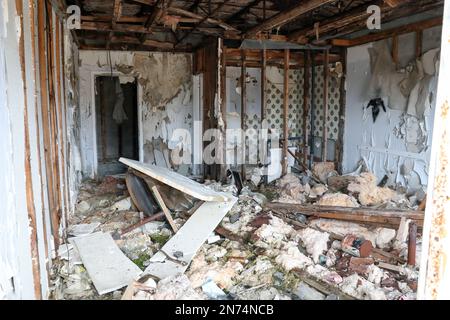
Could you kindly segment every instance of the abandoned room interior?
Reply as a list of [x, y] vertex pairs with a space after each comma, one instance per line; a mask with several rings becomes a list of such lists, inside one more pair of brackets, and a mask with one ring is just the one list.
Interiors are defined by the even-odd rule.
[[0, 0], [0, 232], [0, 299], [75, 300], [429, 300], [450, 298], [450, 221], [450, 155], [449, 106], [450, 56], [450, 1], [440, 0]]

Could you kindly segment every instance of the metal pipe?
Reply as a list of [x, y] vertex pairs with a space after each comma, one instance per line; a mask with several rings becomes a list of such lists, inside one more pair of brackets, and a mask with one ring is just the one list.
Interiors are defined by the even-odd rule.
[[416, 251], [417, 231], [417, 227], [416, 223], [412, 222], [411, 222], [409, 226], [409, 231], [408, 252], [408, 265], [411, 266], [415, 266], [416, 264]]

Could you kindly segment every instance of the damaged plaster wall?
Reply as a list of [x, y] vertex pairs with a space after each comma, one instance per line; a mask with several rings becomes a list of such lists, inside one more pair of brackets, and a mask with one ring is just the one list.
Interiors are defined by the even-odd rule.
[[65, 75], [66, 103], [66, 119], [67, 141], [67, 165], [69, 184], [70, 211], [73, 212], [82, 178], [82, 172], [80, 146], [80, 125], [80, 106], [79, 83], [79, 52], [77, 47], [73, 40], [71, 33], [65, 28], [64, 41], [64, 51], [65, 55], [64, 59]]
[[192, 86], [192, 56], [188, 54], [180, 54], [149, 52], [118, 52], [98, 51], [80, 51], [80, 106], [82, 165], [84, 176], [96, 177], [97, 158], [95, 126], [95, 77], [100, 75], [109, 76], [119, 76], [122, 82], [131, 81], [136, 78], [138, 83], [139, 137], [140, 161], [173, 167], [168, 158], [171, 151], [183, 149], [183, 155], [191, 158], [191, 143], [181, 146], [177, 129], [184, 129], [189, 131], [192, 137], [193, 117]]
[[[343, 172], [351, 172], [357, 169], [358, 163], [361, 159], [365, 159], [369, 168], [377, 177], [379, 181], [385, 176], [389, 177], [388, 185], [405, 187], [410, 191], [415, 191], [427, 185], [434, 115], [437, 75], [429, 76], [425, 73], [425, 89], [415, 95], [414, 86], [423, 83], [415, 73], [417, 66], [423, 65], [415, 62], [415, 34], [399, 35], [399, 66], [395, 66], [390, 55], [391, 43], [387, 40], [348, 49], [347, 60], [346, 101]], [[423, 52], [433, 55], [437, 52], [429, 51], [440, 46], [441, 27], [436, 27], [424, 31], [423, 38]], [[370, 100], [376, 98], [382, 98], [386, 106], [386, 112], [381, 108], [375, 122], [371, 107], [367, 108]], [[378, 54], [378, 58], [384, 54], [386, 59], [381, 65], [374, 54]], [[415, 98], [419, 98], [418, 107], [410, 108]], [[428, 57], [421, 61], [431, 61], [433, 65], [436, 60]], [[372, 77], [373, 73], [378, 71], [378, 77]], [[405, 78], [409, 80], [403, 82]]]

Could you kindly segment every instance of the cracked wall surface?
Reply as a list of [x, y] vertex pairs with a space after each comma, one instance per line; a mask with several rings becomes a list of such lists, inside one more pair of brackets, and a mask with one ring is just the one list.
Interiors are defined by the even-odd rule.
[[[379, 182], [386, 174], [389, 178], [388, 184], [395, 186], [402, 186], [412, 191], [424, 188], [428, 182], [428, 170], [430, 157], [437, 83], [437, 72], [423, 72], [424, 68], [429, 69], [438, 64], [435, 54], [440, 45], [441, 27], [424, 30], [423, 55], [418, 61], [415, 57], [415, 34], [407, 34], [399, 37], [399, 65], [395, 66], [389, 53], [392, 44], [388, 40], [352, 48], [349, 47], [347, 59], [346, 103], [343, 172], [351, 172], [356, 169], [360, 160], [365, 159], [369, 168], [377, 177]], [[386, 106], [386, 113], [381, 109], [374, 123], [372, 108], [367, 108], [370, 99], [382, 98]]]
[[173, 150], [178, 151], [186, 156], [191, 157], [191, 149], [190, 144], [180, 145], [177, 129], [185, 129], [192, 134], [193, 120], [192, 81], [192, 56], [188, 54], [156, 53], [150, 52], [120, 52], [94, 51], [80, 51], [81, 64], [80, 69], [81, 124], [82, 164], [84, 175], [94, 177], [96, 168], [95, 131], [95, 124], [94, 103], [95, 99], [94, 86], [95, 77], [100, 75], [109, 76], [107, 75], [119, 76], [122, 82], [137, 79], [138, 85], [138, 104], [140, 128], [139, 140], [140, 160], [158, 165], [165, 164], [176, 169], [181, 169], [172, 164], [168, 158]]

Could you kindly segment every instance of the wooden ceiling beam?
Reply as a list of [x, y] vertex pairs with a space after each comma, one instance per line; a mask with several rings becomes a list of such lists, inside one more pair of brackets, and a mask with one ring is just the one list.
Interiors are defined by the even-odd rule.
[[[442, 8], [444, 0], [428, 1], [418, 1], [414, 0], [416, 1], [411, 1], [406, 5], [399, 8], [388, 10], [384, 12], [382, 17], [384, 23], [405, 17], [407, 17], [411, 15], [415, 15], [432, 10]], [[366, 19], [364, 18], [359, 21], [355, 21], [348, 25], [337, 28], [331, 32], [339, 34], [340, 35], [333, 37], [335, 38], [344, 37], [342, 36], [347, 35], [366, 29]], [[322, 38], [324, 35], [322, 33]]]
[[[237, 32], [240, 30], [238, 30], [232, 26], [220, 20], [216, 19], [206, 16], [206, 17], [186, 10], [179, 8], [170, 7], [169, 6], [168, 11], [175, 14], [181, 15], [192, 18], [199, 19], [201, 23], [202, 21], [205, 22], [215, 25], [217, 25], [224, 29], [228, 31], [233, 31]], [[220, 5], [219, 10], [223, 5], [227, 5], [224, 3]], [[217, 11], [217, 7], [216, 10], [214, 11]]]
[[[339, 15], [334, 18], [326, 20], [325, 23], [318, 22], [319, 24], [319, 32], [322, 34], [326, 34], [326, 33], [362, 20], [366, 20], [370, 15], [370, 13], [367, 13], [367, 4], [364, 4], [344, 14]], [[288, 35], [288, 40], [304, 43], [306, 43], [308, 38], [315, 36], [316, 32], [316, 28], [313, 26], [306, 28], [293, 32]], [[383, 14], [387, 9], [391, 9], [388, 5], [384, 3], [384, 0], [379, 0], [373, 3], [379, 6]]]
[[81, 30], [101, 31], [102, 32], [114, 31], [128, 33], [132, 32], [137, 33], [144, 33], [151, 34], [152, 32], [142, 26], [126, 24], [116, 24], [116, 28], [114, 30], [112, 27], [111, 23], [99, 22], [82, 22], [81, 25]]
[[405, 1], [402, 0], [384, 0], [384, 2], [392, 8], [394, 8], [400, 5]]
[[[108, 15], [104, 15], [94, 16], [84, 15], [81, 17], [81, 21], [98, 22], [107, 22], [112, 21], [113, 17], [114, 16]], [[147, 17], [126, 16], [121, 16], [117, 19], [116, 23], [144, 23], [147, 19]]]
[[255, 0], [251, 2], [246, 6], [239, 10], [235, 13], [228, 17], [226, 20], [227, 23], [231, 23], [234, 20], [249, 12], [251, 8], [252, 8], [258, 5], [263, 0]]
[[122, 0], [114, 0], [113, 13], [112, 19], [111, 22], [111, 26], [113, 31], [110, 31], [106, 46], [108, 50], [109, 48], [110, 42], [114, 35], [114, 31], [116, 28], [117, 22], [120, 17], [122, 13], [122, 4], [123, 6]]
[[418, 32], [430, 28], [437, 26], [442, 25], [443, 18], [441, 17], [431, 19], [422, 21], [414, 23], [391, 29], [374, 33], [368, 35], [353, 39], [333, 39], [332, 44], [336, 46], [352, 47], [386, 39], [395, 36], [399, 35], [414, 32]]
[[112, 42], [117, 43], [133, 44], [137, 44], [137, 45], [141, 44], [145, 46], [154, 47], [171, 50], [172, 49], [174, 49], [174, 43], [148, 39], [143, 42], [145, 43], [141, 43], [139, 39], [135, 37], [127, 36], [116, 36], [112, 38]]
[[275, 28], [280, 27], [306, 13], [326, 4], [336, 1], [337, 0], [304, 0], [295, 6], [285, 11], [279, 13], [260, 24], [252, 28], [246, 32], [245, 37], [251, 37], [256, 35], [261, 32], [269, 31]]

